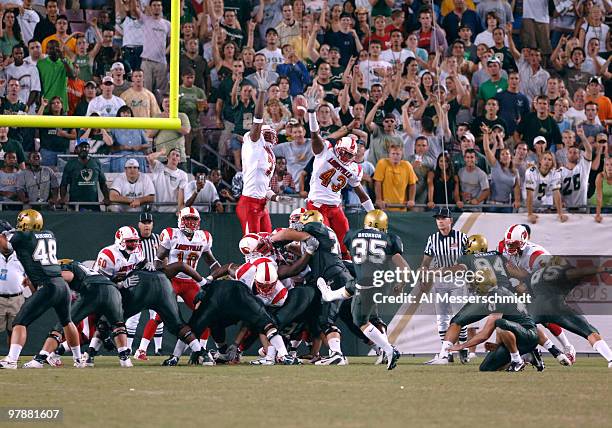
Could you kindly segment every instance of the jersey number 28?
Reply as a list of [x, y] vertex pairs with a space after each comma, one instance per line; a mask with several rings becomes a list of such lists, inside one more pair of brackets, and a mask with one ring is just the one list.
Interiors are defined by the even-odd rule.
[[42, 266], [54, 265], [58, 264], [56, 253], [56, 241], [53, 239], [39, 239], [37, 243], [36, 247], [32, 255], [33, 260], [39, 262]]

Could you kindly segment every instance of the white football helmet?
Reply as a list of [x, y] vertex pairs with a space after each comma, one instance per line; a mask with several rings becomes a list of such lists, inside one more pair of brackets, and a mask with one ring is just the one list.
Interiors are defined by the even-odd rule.
[[198, 210], [192, 207], [185, 207], [179, 212], [178, 223], [178, 228], [184, 233], [188, 235], [193, 235], [200, 227], [200, 216]]
[[246, 256], [247, 255], [254, 253], [258, 245], [259, 241], [259, 236], [254, 233], [247, 233], [239, 242], [239, 249], [242, 254]]
[[136, 251], [138, 247], [140, 242], [140, 238], [138, 232], [134, 227], [128, 226], [123, 226], [116, 231], [115, 236], [115, 245], [117, 245], [121, 251], [126, 251], [129, 255]]
[[348, 164], [353, 161], [354, 158], [357, 154], [357, 141], [351, 137], [345, 136], [340, 139], [336, 144], [334, 148], [336, 154], [341, 162], [345, 164]]
[[289, 228], [294, 229], [298, 229], [297, 224], [302, 225], [299, 220], [300, 220], [301, 216], [306, 212], [306, 208], [298, 208], [294, 210], [290, 213], [289, 220]]
[[514, 225], [509, 227], [506, 232], [504, 238], [504, 245], [508, 253], [512, 255], [516, 254], [520, 251], [524, 249], [529, 237], [529, 234], [527, 230], [523, 225], [519, 224]]
[[254, 286], [258, 293], [262, 295], [269, 295], [273, 291], [278, 280], [278, 276], [277, 271], [275, 264], [271, 261], [264, 261], [256, 265], [256, 271], [254, 283]]

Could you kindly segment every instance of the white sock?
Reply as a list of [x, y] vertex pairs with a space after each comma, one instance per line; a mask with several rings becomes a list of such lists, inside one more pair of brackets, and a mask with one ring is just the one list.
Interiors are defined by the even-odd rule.
[[129, 349], [130, 349], [130, 348], [126, 346], [127, 347], [118, 347], [118, 349], [117, 347], [118, 353], [120, 353]]
[[64, 349], [65, 351], [69, 351], [70, 349], [70, 348], [67, 342], [65, 341], [61, 343], [61, 345]]
[[556, 336], [557, 338], [561, 343], [564, 347], [568, 347], [572, 345], [571, 344], [568, 339], [564, 331], [563, 331], [557, 336]]
[[99, 338], [95, 337], [91, 339], [89, 347], [90, 347], [97, 351], [101, 348], [102, 344], [102, 342]]
[[351, 296], [346, 292], [346, 288], [344, 287], [340, 287], [342, 288], [336, 290], [332, 290], [327, 293], [326, 292], [326, 296], [330, 301], [341, 300], [346, 300], [350, 298]]
[[522, 359], [519, 352], [515, 352], [517, 353], [510, 353], [512, 363], [513, 362], [522, 362]]
[[448, 350], [453, 344], [453, 343], [449, 341], [443, 340], [442, 342], [441, 349], [439, 354], [439, 358], [441, 358], [448, 357], [449, 353]]
[[[143, 337], [140, 342], [139, 348], [138, 349], [146, 352], [150, 342], [150, 340]], [[129, 349], [129, 346], [128, 347]]]
[[47, 357], [48, 355], [49, 357], [49, 352], [45, 351], [46, 350], [41, 350], [39, 353], [39, 354]]
[[341, 342], [340, 338], [332, 338], [328, 339], [328, 346], [330, 350], [330, 351], [335, 352], [342, 354], [341, 347]]
[[15, 344], [11, 344], [10, 347], [8, 355], [8, 360], [12, 362], [17, 362], [18, 360], [23, 347], [21, 345]]
[[200, 344], [202, 348], [202, 349], [206, 349], [207, 345], [207, 340], [209, 339], [199, 339]]
[[391, 355], [393, 352], [393, 348], [389, 342], [385, 334], [381, 333], [374, 325], [370, 324], [363, 330], [364, 335], [374, 343], [378, 346], [384, 350], [387, 355]]
[[162, 344], [163, 336], [155, 336], [154, 338], [155, 352], [156, 352], [162, 348]]
[[268, 360], [274, 361], [276, 356], [276, 349], [274, 346], [270, 345], [269, 347], [268, 345], [266, 352], [266, 357], [264, 357]]
[[542, 345], [546, 350], [550, 350], [554, 345], [554, 344], [550, 339], [546, 339], [548, 340]]
[[[189, 343], [189, 346], [193, 352], [197, 352], [201, 351], [201, 346], [199, 342], [199, 340], [195, 339]], [[182, 356], [182, 352], [177, 355], [174, 356], [180, 357], [181, 354]], [[178, 342], [177, 345], [175, 348], [175, 351], [178, 346]]]
[[272, 344], [277, 351], [277, 355], [280, 359], [281, 358], [288, 354], [283, 339], [280, 335], [276, 334], [270, 339], [269, 339], [271, 344]]
[[608, 345], [604, 340], [600, 340], [593, 344], [593, 349], [602, 355], [608, 362], [612, 361], [612, 351]]
[[295, 349], [297, 349], [299, 346], [301, 342], [301, 340], [291, 340], [290, 343], [291, 347]]
[[184, 352], [188, 345], [182, 341], [181, 340], [177, 340], [174, 350], [172, 354], [174, 356], [178, 358], [180, 358]]
[[131, 349], [132, 348], [133, 338], [128, 337], [127, 340], [127, 347]]
[[75, 361], [79, 361], [81, 358], [81, 351], [80, 346], [74, 346], [76, 347], [71, 347], [72, 355], [73, 353], [73, 358]]

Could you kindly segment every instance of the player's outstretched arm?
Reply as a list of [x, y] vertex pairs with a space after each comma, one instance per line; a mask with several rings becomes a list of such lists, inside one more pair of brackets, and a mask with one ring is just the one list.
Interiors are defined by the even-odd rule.
[[278, 267], [278, 275], [279, 279], [284, 279], [293, 277], [297, 275], [304, 270], [310, 260], [311, 255], [305, 252], [303, 256], [299, 258], [296, 262], [290, 265], [282, 265]]
[[155, 268], [158, 269], [162, 268], [164, 264], [164, 260], [168, 257], [169, 253], [169, 250], [161, 245], [160, 245], [157, 251], [154, 262]]
[[295, 230], [286, 228], [277, 232], [270, 237], [270, 242], [274, 243], [288, 241], [302, 241], [306, 240], [312, 236], [305, 232]]
[[324, 143], [319, 132], [319, 125], [316, 116], [316, 110], [319, 104], [320, 92], [320, 87], [315, 81], [312, 86], [306, 91], [305, 95], [307, 102], [307, 106], [309, 127], [311, 134], [312, 149], [314, 154], [317, 155], [321, 153], [324, 149]]
[[190, 266], [182, 262], [177, 262], [168, 264], [163, 267], [163, 271], [169, 279], [175, 278], [178, 273], [183, 273], [191, 277], [194, 281], [199, 282], [203, 279], [201, 275], [194, 269]]
[[357, 195], [360, 201], [362, 206], [366, 211], [367, 212], [373, 211], [375, 208], [369, 196], [365, 190], [364, 189], [362, 185], [359, 185], [353, 188], [353, 189]]
[[594, 275], [601, 273], [609, 273], [612, 271], [611, 268], [607, 268], [603, 266], [591, 266], [589, 267], [577, 268], [571, 269], [566, 272], [567, 278], [571, 281], [578, 280], [582, 278]]
[[463, 343], [459, 343], [452, 346], [448, 351], [458, 351], [472, 347], [484, 342], [492, 335], [495, 330], [495, 320], [502, 318], [503, 314], [501, 313], [493, 313], [488, 316], [485, 325], [477, 334], [467, 341]]
[[266, 77], [267, 72], [262, 70], [263, 71], [257, 71], [254, 78], [256, 82], [257, 88], [257, 96], [255, 108], [254, 113], [253, 125], [250, 131], [250, 137], [251, 141], [255, 142], [259, 140], [261, 136], [261, 131], [263, 123], [264, 104], [265, 94], [265, 90], [267, 83]]

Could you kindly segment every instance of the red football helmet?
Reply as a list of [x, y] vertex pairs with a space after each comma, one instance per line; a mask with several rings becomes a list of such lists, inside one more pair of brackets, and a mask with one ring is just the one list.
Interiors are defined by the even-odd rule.
[[275, 264], [271, 261], [265, 261], [260, 263], [256, 267], [256, 271], [254, 283], [255, 288], [259, 294], [266, 296], [270, 295], [273, 291], [275, 287], [278, 280], [278, 276], [277, 271]]
[[267, 125], [262, 125], [261, 132], [261, 134], [266, 142], [271, 145], [276, 145], [278, 141], [277, 134], [276, 132], [271, 126]]
[[339, 142], [335, 145], [334, 149], [337, 156], [342, 163], [347, 164], [352, 162], [357, 153], [357, 144], [356, 140], [351, 137], [347, 136], [341, 138]]
[[121, 251], [126, 251], [129, 255], [136, 251], [138, 247], [140, 242], [140, 238], [135, 228], [130, 226], [123, 226], [116, 231], [115, 238], [115, 245], [117, 245]]
[[200, 216], [198, 210], [192, 207], [185, 207], [179, 212], [178, 223], [178, 228], [184, 233], [188, 235], [193, 235], [200, 227]]
[[517, 224], [508, 228], [505, 234], [504, 241], [505, 247], [507, 252], [512, 255], [516, 254], [525, 247], [529, 236], [527, 229], [523, 225]]

